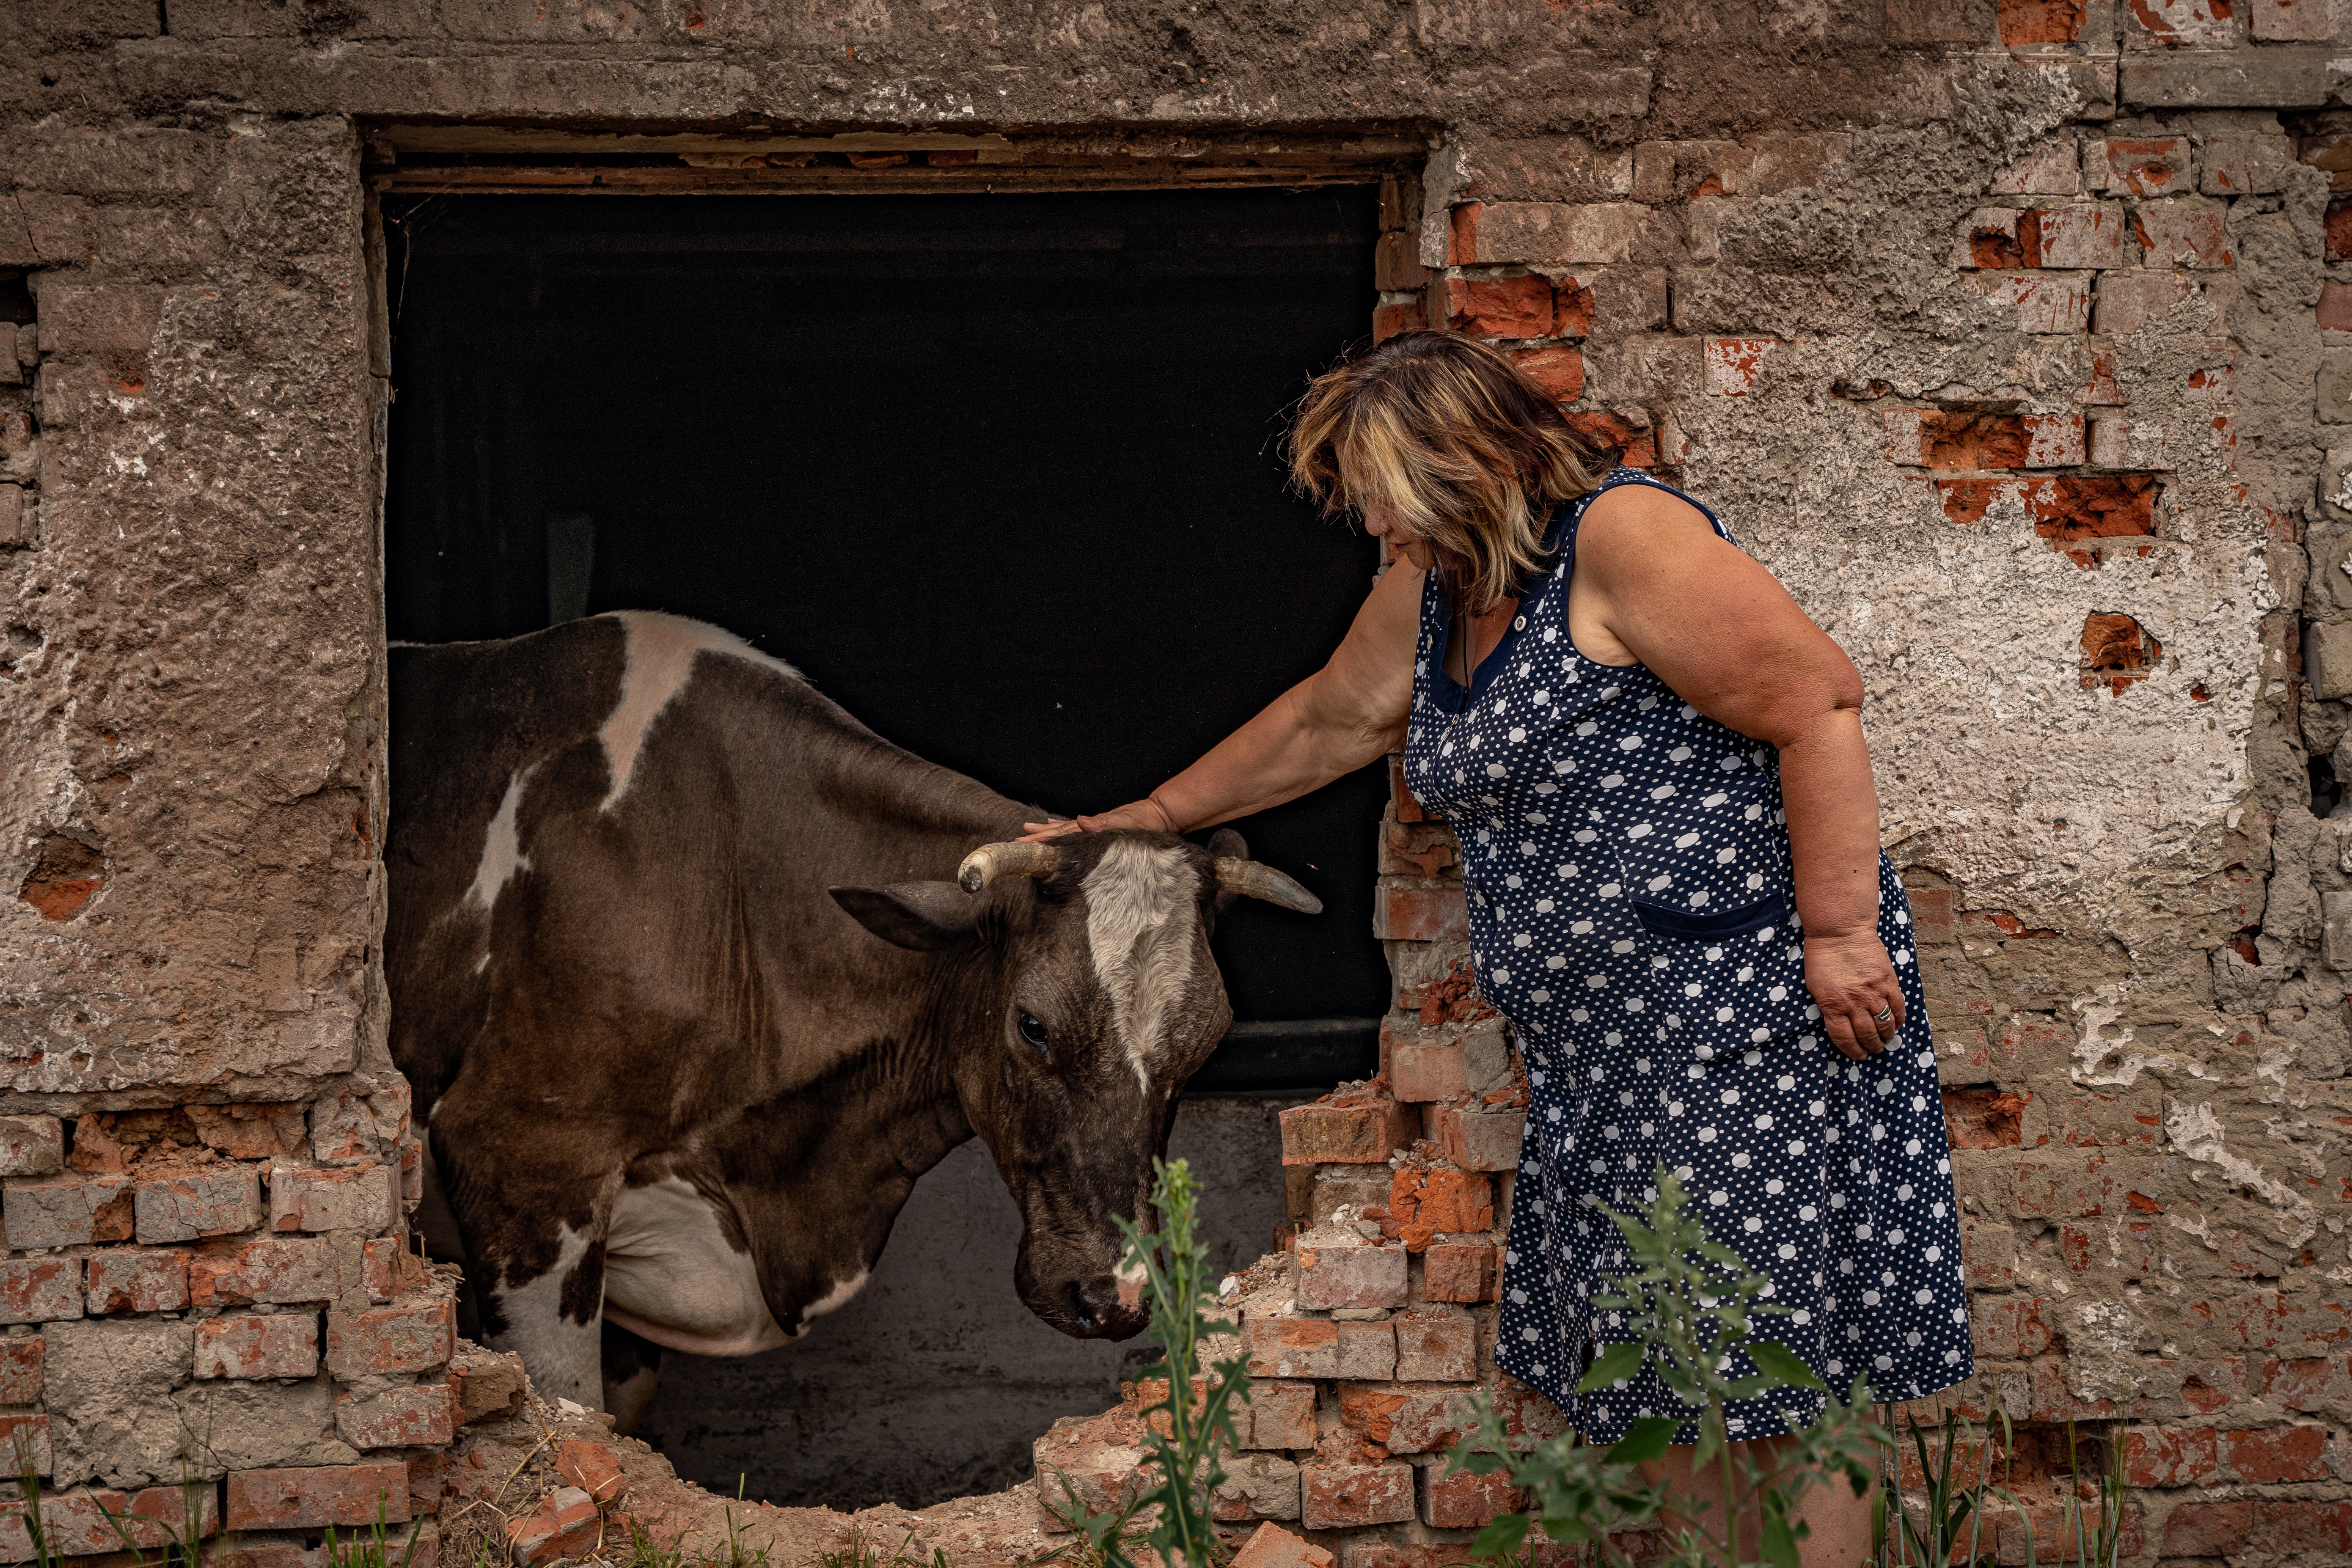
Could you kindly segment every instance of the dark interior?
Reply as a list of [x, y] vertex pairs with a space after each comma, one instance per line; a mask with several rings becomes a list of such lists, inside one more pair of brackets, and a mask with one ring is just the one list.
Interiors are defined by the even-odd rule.
[[[1364, 330], [1374, 296], [1375, 187], [871, 195], [399, 197], [385, 204], [394, 342], [386, 552], [390, 636], [417, 641], [502, 637], [605, 609], [659, 608], [716, 622], [787, 660], [880, 734], [1013, 795], [1066, 814], [1137, 798], [1320, 663], [1343, 633], [1376, 564], [1370, 542], [1286, 492], [1279, 451], [1284, 410]], [[1223, 921], [1216, 944], [1239, 1022], [1193, 1091], [1316, 1088], [1372, 1072], [1389, 981], [1370, 926], [1382, 774], [1378, 766], [1240, 825], [1256, 856], [1297, 876], [1327, 903], [1319, 919], [1244, 902]]]

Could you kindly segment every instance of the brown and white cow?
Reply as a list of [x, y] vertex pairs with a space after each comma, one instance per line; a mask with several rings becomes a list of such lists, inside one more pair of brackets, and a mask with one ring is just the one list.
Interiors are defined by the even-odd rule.
[[1124, 1338], [1142, 1326], [1132, 1288], [1122, 1292], [1114, 1215], [1147, 1215], [1150, 1160], [1163, 1149], [1181, 1089], [1223, 1035], [1232, 1016], [1207, 941], [1219, 908], [1243, 893], [1314, 912], [1317, 900], [1222, 833], [1207, 851], [1170, 836], [1112, 832], [1039, 846], [1010, 842], [1036, 812], [881, 741], [781, 663], [718, 628], [663, 615], [595, 616], [507, 641], [394, 648], [388, 946], [393, 1048], [429, 1131], [427, 1237], [465, 1261], [480, 1332], [520, 1354], [540, 1389], [633, 1418], [651, 1392], [651, 1345], [709, 1355], [747, 1354], [793, 1341], [863, 1286], [916, 1179], [977, 1131], [1025, 1219], [1015, 1286], [1029, 1309], [1067, 1334]]

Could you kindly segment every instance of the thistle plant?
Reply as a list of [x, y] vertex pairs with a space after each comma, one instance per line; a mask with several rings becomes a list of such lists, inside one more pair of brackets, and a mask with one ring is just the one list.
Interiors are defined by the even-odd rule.
[[[1155, 1162], [1152, 1203], [1160, 1216], [1160, 1230], [1150, 1235], [1125, 1217], [1117, 1221], [1125, 1242], [1123, 1269], [1142, 1272], [1153, 1337], [1163, 1358], [1142, 1371], [1145, 1378], [1165, 1377], [1166, 1394], [1144, 1410], [1147, 1486], [1118, 1508], [1097, 1514], [1086, 1510], [1066, 1477], [1061, 1479], [1069, 1517], [1087, 1540], [1088, 1557], [1107, 1568], [1137, 1568], [1128, 1548], [1138, 1537], [1158, 1552], [1163, 1563], [1207, 1568], [1223, 1553], [1211, 1527], [1210, 1499], [1225, 1476], [1220, 1456], [1237, 1443], [1232, 1405], [1247, 1400], [1246, 1357], [1236, 1355], [1201, 1368], [1202, 1347], [1213, 1336], [1236, 1334], [1234, 1324], [1214, 1315], [1219, 1310], [1208, 1267], [1207, 1247], [1195, 1234], [1197, 1195], [1187, 1161]], [[1140, 1531], [1134, 1527], [1148, 1511], [1153, 1516]]]
[[[1741, 1538], [1752, 1521], [1763, 1565], [1799, 1568], [1799, 1544], [1809, 1531], [1796, 1512], [1806, 1491], [1843, 1480], [1861, 1498], [1873, 1486], [1885, 1437], [1872, 1417], [1866, 1377], [1858, 1374], [1842, 1401], [1790, 1348], [1758, 1334], [1758, 1320], [1792, 1310], [1766, 1298], [1771, 1279], [1708, 1236], [1703, 1222], [1687, 1211], [1682, 1184], [1661, 1165], [1643, 1219], [1597, 1205], [1622, 1234], [1633, 1268], [1592, 1300], [1635, 1337], [1601, 1346], [1577, 1390], [1591, 1394], [1627, 1384], [1651, 1367], [1683, 1413], [1639, 1417], [1618, 1442], [1605, 1447], [1580, 1443], [1572, 1433], [1528, 1445], [1510, 1436], [1490, 1396], [1480, 1396], [1477, 1436], [1456, 1450], [1454, 1469], [1481, 1475], [1501, 1472], [1534, 1500], [1530, 1512], [1500, 1517], [1481, 1532], [1473, 1554], [1499, 1562], [1514, 1559], [1534, 1523], [1556, 1544], [1598, 1543], [1619, 1531], [1665, 1522], [1670, 1568], [1748, 1568]], [[1791, 1439], [1773, 1446], [1733, 1445], [1727, 1405], [1760, 1397], [1777, 1388], [1819, 1394], [1822, 1412], [1808, 1424], [1793, 1419], [1805, 1399], [1790, 1400]], [[1664, 1482], [1649, 1480], [1643, 1468], [1661, 1459], [1685, 1423], [1696, 1426], [1691, 1469], [1717, 1468], [1724, 1504], [1668, 1497]]]

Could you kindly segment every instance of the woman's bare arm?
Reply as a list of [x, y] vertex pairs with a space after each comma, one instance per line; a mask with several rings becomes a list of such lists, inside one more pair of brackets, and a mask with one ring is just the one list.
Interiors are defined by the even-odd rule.
[[1864, 689], [1852, 663], [1761, 565], [1715, 533], [1700, 512], [1680, 499], [1645, 486], [1621, 486], [1592, 503], [1580, 525], [1570, 603], [1571, 630], [1588, 657], [1606, 658], [1613, 641], [1703, 714], [1779, 750], [1798, 909], [1805, 936], [1807, 981], [1832, 1043], [1854, 1060], [1877, 1052], [1903, 1021], [1905, 1007], [1891, 963], [1877, 936], [1879, 822], [1870, 761], [1859, 719]]
[[1323, 668], [1288, 690], [1194, 763], [1138, 802], [1076, 821], [1027, 825], [1031, 839], [1122, 826], [1185, 833], [1253, 813], [1305, 795], [1400, 747], [1409, 718], [1423, 572], [1400, 560], [1375, 584], [1341, 644]]

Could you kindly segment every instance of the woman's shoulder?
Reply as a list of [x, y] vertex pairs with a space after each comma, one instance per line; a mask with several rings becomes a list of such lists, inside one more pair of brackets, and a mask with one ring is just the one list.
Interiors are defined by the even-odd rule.
[[1577, 499], [1574, 514], [1580, 536], [1596, 524], [1604, 531], [1612, 531], [1611, 525], [1619, 520], [1646, 529], [1680, 523], [1697, 523], [1727, 538], [1730, 537], [1713, 511], [1695, 498], [1647, 472], [1621, 465], [1606, 473], [1592, 489]]

